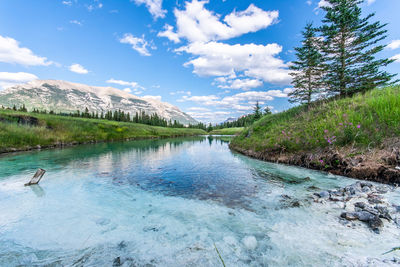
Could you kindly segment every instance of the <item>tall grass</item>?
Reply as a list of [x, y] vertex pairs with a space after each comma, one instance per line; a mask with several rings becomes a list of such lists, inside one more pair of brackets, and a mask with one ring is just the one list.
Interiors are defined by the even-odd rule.
[[217, 129], [213, 130], [208, 134], [217, 135], [234, 135], [239, 133], [244, 130], [244, 127], [231, 127], [233, 128], [229, 128]]
[[[24, 113], [7, 110], [0, 110], [0, 151], [7, 151], [11, 148], [20, 149], [24, 149], [38, 145], [43, 146], [48, 146], [62, 143], [66, 144], [75, 142], [77, 143], [118, 140], [146, 138], [168, 137], [206, 134], [205, 131], [198, 129], [176, 128], [168, 128], [132, 123], [127, 123], [103, 120], [67, 117], [45, 114]], [[19, 124], [12, 120], [18, 116], [30, 116], [38, 119], [38, 125], [31, 126]]]
[[364, 94], [359, 94], [349, 98], [332, 100], [316, 103], [308, 109], [302, 105], [280, 113], [265, 116], [233, 140], [232, 144], [246, 149], [276, 151], [297, 151], [328, 147], [345, 146], [371, 147], [380, 145], [385, 138], [400, 136], [400, 86], [394, 86], [381, 89], [376, 89]]

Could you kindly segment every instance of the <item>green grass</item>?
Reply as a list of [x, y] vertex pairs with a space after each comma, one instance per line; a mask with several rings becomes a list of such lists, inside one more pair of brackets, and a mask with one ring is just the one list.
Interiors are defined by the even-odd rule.
[[[198, 129], [176, 128], [168, 128], [132, 123], [127, 123], [103, 120], [68, 117], [44, 114], [25, 113], [6, 110], [0, 110], [0, 152], [9, 151], [11, 148], [19, 150], [27, 149], [38, 145], [43, 146], [50, 146], [62, 143], [64, 144], [93, 142], [104, 141], [112, 141], [132, 139], [185, 136], [206, 134], [205, 131]], [[38, 125], [34, 126], [19, 124], [16, 122], [18, 116], [30, 116], [38, 119]]]
[[210, 132], [209, 134], [214, 135], [235, 135], [243, 131], [244, 129], [244, 127], [232, 127], [234, 128], [229, 128], [217, 129]]
[[290, 152], [303, 151], [311, 151], [317, 148], [350, 146], [359, 147], [375, 147], [379, 145], [387, 138], [400, 136], [400, 86], [393, 86], [356, 95], [351, 98], [339, 99], [316, 103], [308, 110], [303, 106], [295, 107], [280, 113], [265, 116], [232, 140], [232, 145], [244, 149], [250, 149], [256, 151], [286, 151]]

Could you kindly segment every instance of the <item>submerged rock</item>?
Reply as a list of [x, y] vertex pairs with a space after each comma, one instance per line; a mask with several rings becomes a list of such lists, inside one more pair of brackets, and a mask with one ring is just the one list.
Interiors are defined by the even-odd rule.
[[[383, 223], [382, 218], [389, 222], [393, 221], [393, 215], [392, 217], [391, 212], [400, 212], [400, 206], [394, 205], [389, 205], [388, 201], [382, 195], [390, 191], [390, 187], [383, 185], [374, 186], [371, 182], [362, 182], [357, 182], [353, 184], [337, 190], [329, 190], [318, 193], [314, 193], [313, 198], [318, 197], [314, 202], [323, 203], [332, 202], [332, 207], [339, 208], [343, 206], [344, 211], [340, 215], [340, 223], [349, 226], [357, 226], [353, 223], [349, 224], [350, 222], [358, 220], [358, 221], [366, 223], [370, 229], [377, 233], [379, 233]], [[394, 221], [400, 228], [400, 218], [396, 218]]]
[[242, 241], [246, 248], [250, 250], [252, 250], [256, 249], [256, 248], [258, 244], [258, 243], [255, 237], [253, 236], [248, 236], [244, 237]]

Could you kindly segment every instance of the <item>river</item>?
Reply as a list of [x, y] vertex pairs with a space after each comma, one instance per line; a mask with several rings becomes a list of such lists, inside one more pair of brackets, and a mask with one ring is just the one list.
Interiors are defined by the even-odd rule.
[[[137, 141], [76, 146], [71, 148], [28, 152], [0, 156], [0, 266], [187, 266], [222, 266], [221, 257], [227, 266], [366, 266], [370, 258], [386, 259], [393, 256], [382, 256], [383, 252], [400, 245], [400, 231], [394, 227], [385, 227], [380, 234], [375, 234], [365, 226], [350, 228], [339, 223], [338, 218], [341, 212], [325, 205], [311, 202], [309, 196], [318, 191], [346, 186], [356, 181], [351, 179], [302, 168], [264, 162], [246, 157], [229, 150], [227, 137], [194, 137], [170, 139]], [[39, 185], [23, 187], [39, 166], [47, 171]], [[398, 201], [400, 193], [397, 189], [388, 196]], [[282, 195], [291, 196], [291, 203]], [[294, 205], [292, 199], [298, 200], [299, 205]]]

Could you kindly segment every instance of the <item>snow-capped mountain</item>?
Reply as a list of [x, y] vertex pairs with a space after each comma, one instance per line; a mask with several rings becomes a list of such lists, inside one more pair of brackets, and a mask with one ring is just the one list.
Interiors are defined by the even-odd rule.
[[40, 109], [52, 110], [56, 112], [74, 112], [77, 110], [83, 111], [87, 106], [90, 112], [105, 112], [111, 110], [119, 110], [133, 114], [144, 111], [147, 114], [151, 114], [156, 113], [164, 118], [168, 120], [176, 120], [184, 124], [195, 124], [198, 122], [177, 107], [171, 104], [159, 101], [155, 99], [138, 97], [118, 89], [110, 87], [98, 87], [64, 81], [54, 80], [36, 80], [25, 84], [14, 86], [0, 92], [0, 104], [11, 108], [14, 104], [18, 107], [24, 103], [28, 110], [35, 108]]

